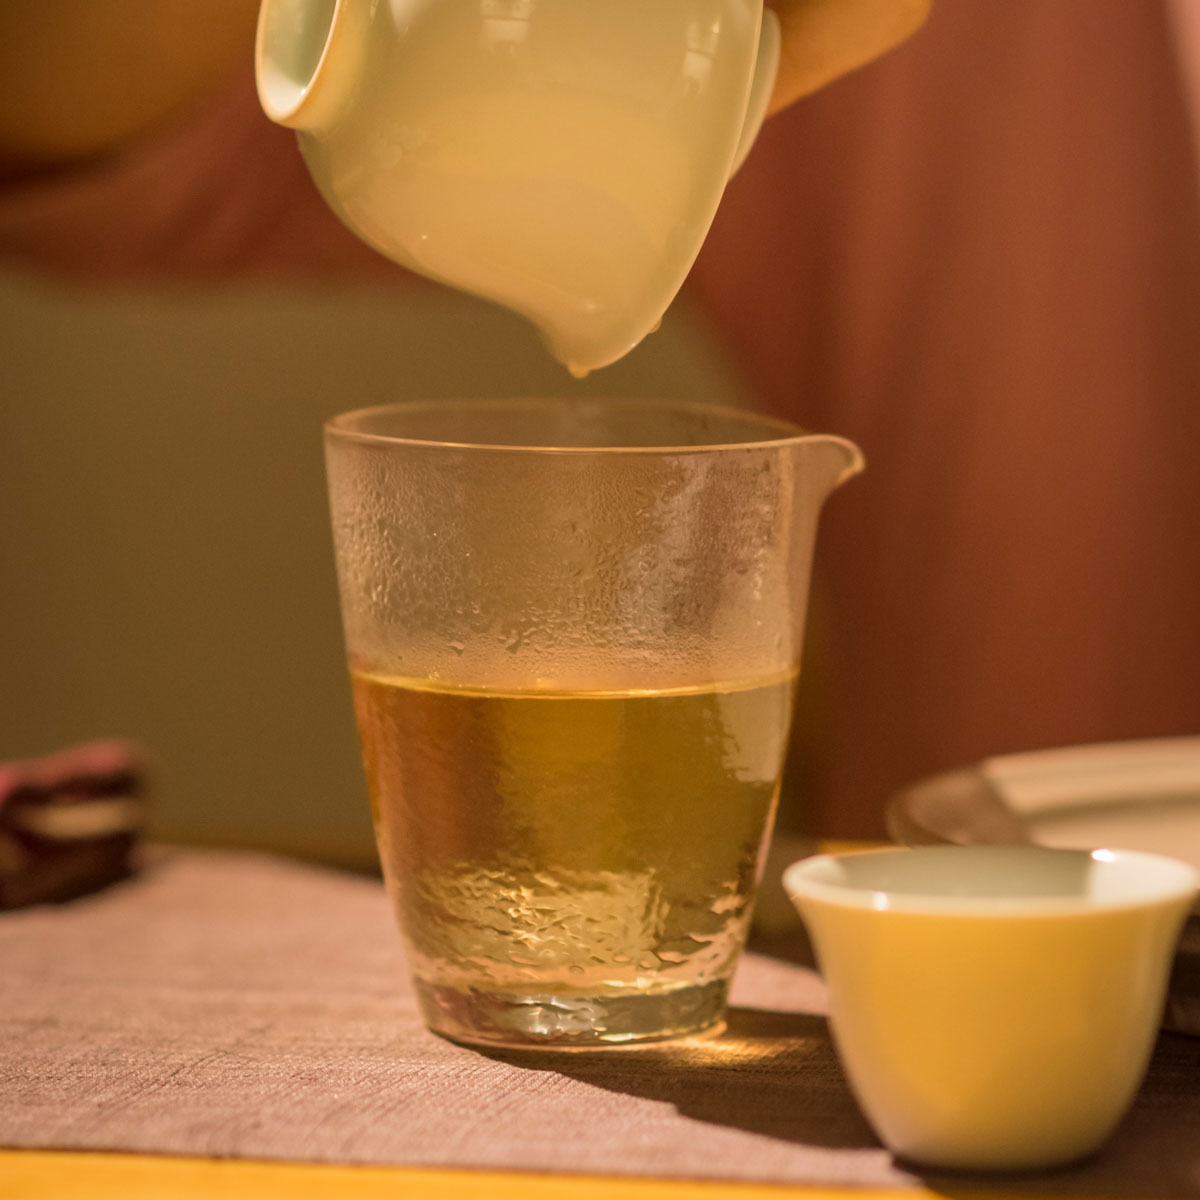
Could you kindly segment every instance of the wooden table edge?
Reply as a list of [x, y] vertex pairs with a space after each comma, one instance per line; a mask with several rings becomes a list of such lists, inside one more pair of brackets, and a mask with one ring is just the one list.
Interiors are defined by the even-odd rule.
[[[527, 1200], [729, 1200], [945, 1200], [946, 1193], [919, 1186], [889, 1188], [535, 1173], [527, 1172], [215, 1159], [105, 1152], [17, 1150], [0, 1150], [0, 1200], [203, 1200], [216, 1196], [223, 1200], [274, 1200]], [[981, 1200], [1006, 1200], [1012, 1194], [986, 1188], [962, 1193]], [[1022, 1192], [1021, 1200], [1039, 1200]]]

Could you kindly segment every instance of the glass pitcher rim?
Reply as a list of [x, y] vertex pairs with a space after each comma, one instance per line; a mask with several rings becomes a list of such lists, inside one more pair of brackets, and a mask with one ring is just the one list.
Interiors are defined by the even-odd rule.
[[[858, 446], [845, 436], [811, 431], [787, 419], [730, 404], [665, 398], [625, 396], [515, 396], [507, 397], [459, 397], [395, 402], [365, 406], [335, 414], [323, 423], [326, 438], [371, 445], [519, 454], [608, 455], [626, 454], [685, 455], [725, 453], [730, 451], [777, 450], [808, 443], [841, 445], [859, 462], [863, 456]], [[777, 435], [744, 440], [692, 443], [571, 445], [522, 441], [512, 442], [458, 440], [411, 436], [352, 428], [352, 422], [374, 415], [451, 407], [459, 410], [507, 406], [515, 408], [546, 408], [592, 405], [609, 408], [651, 406], [694, 415], [741, 418]]]

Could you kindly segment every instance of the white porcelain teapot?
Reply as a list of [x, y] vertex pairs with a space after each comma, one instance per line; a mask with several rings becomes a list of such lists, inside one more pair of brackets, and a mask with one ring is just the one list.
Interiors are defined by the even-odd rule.
[[779, 24], [761, 0], [262, 0], [255, 54], [259, 97], [270, 119], [297, 129], [304, 160], [327, 202], [351, 229], [386, 256], [415, 271], [506, 306], [531, 319], [557, 357], [578, 375], [617, 360], [655, 328], [692, 267], [729, 177], [748, 151], [766, 111], [779, 59]]

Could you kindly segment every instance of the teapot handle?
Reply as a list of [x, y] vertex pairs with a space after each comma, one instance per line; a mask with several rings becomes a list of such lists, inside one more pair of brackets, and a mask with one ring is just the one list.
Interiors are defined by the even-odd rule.
[[771, 8], [763, 9], [754, 73], [751, 83], [746, 113], [738, 144], [729, 174], [731, 178], [741, 168], [760, 130], [766, 115], [779, 67], [781, 48], [781, 30], [778, 16]]

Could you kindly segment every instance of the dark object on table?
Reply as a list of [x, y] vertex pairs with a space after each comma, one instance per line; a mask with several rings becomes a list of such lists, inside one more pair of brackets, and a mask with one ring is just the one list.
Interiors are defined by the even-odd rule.
[[[1039, 844], [1082, 849], [1107, 848], [1149, 851], [1200, 865], [1200, 738], [1171, 738], [1064, 748], [998, 757], [917, 783], [895, 796], [887, 808], [889, 836], [901, 844]], [[1169, 986], [1164, 1026], [1172, 1031], [1200, 1036], [1200, 901], [1184, 925]]]
[[110, 740], [87, 743], [39, 758], [0, 764], [0, 909], [11, 909], [38, 903], [63, 901], [87, 894], [130, 874], [132, 852], [146, 817], [143, 753], [127, 742]]

